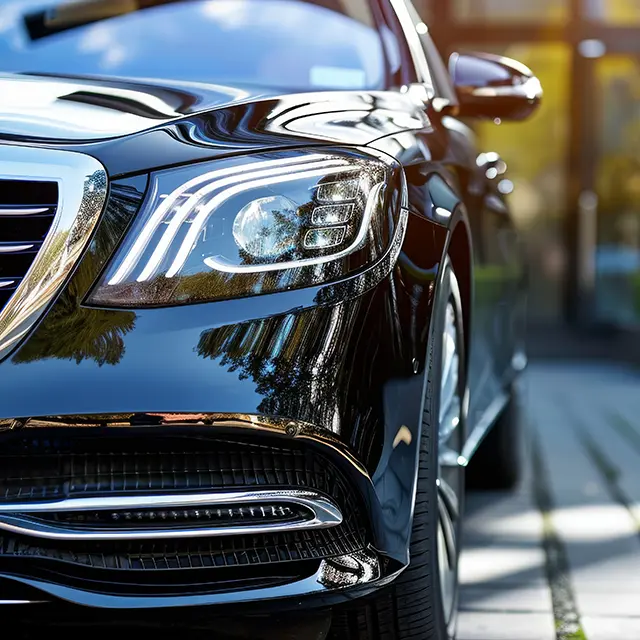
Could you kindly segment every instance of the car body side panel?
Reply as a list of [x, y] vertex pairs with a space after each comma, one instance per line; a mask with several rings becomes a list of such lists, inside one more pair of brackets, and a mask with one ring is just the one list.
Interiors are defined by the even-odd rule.
[[508, 205], [497, 187], [502, 174], [494, 175], [483, 162], [485, 157], [496, 154], [478, 153], [473, 132], [463, 124], [451, 118], [445, 118], [444, 123], [451, 137], [451, 146], [456, 149], [454, 168], [463, 187], [461, 191], [468, 216], [472, 237], [473, 275], [472, 332], [469, 359], [470, 392], [469, 421], [471, 426], [485, 420], [495, 398], [503, 392], [514, 373], [512, 366], [514, 354], [522, 345], [523, 338], [522, 331], [525, 294], [524, 288], [522, 255]]
[[[477, 163], [478, 152], [473, 132], [459, 121], [447, 116], [441, 119], [436, 115], [431, 124], [418, 131], [407, 131], [377, 140], [370, 145], [395, 156], [404, 165], [409, 187], [410, 207], [449, 232], [449, 236], [439, 244], [445, 253], [449, 250], [460, 279], [466, 316], [465, 321], [469, 346], [468, 353], [469, 412], [467, 420], [467, 434], [484, 418], [495, 397], [502, 392], [515, 372], [512, 366], [513, 355], [523, 344], [523, 319], [525, 294], [522, 257], [507, 204], [497, 189], [497, 181], [489, 178]], [[468, 242], [468, 263], [455, 265], [456, 257], [448, 245], [459, 224], [463, 225]]]

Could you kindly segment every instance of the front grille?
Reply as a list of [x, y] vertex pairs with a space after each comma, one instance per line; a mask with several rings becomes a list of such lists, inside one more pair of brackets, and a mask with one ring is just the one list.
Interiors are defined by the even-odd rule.
[[[334, 499], [345, 519], [331, 528], [197, 538], [152, 540], [78, 540], [68, 541], [37, 539], [5, 532], [0, 533], [0, 569], [10, 572], [29, 566], [29, 574], [44, 578], [53, 570], [61, 582], [90, 581], [111, 592], [124, 593], [134, 584], [157, 591], [159, 584], [179, 582], [183, 593], [218, 588], [227, 581], [258, 580], [261, 585], [288, 576], [310, 575], [323, 559], [352, 554], [367, 548], [368, 537], [363, 507], [342, 472], [322, 454], [289, 440], [283, 447], [278, 440], [250, 441], [177, 435], [121, 436], [108, 429], [85, 428], [71, 439], [65, 430], [10, 432], [0, 441], [0, 494], [6, 503], [100, 496], [276, 488], [317, 490]], [[307, 514], [285, 511], [275, 504], [272, 516], [299, 519]], [[61, 514], [55, 517], [68, 518], [78, 526], [83, 526], [75, 514]], [[246, 518], [248, 514], [226, 513], [230, 519]], [[188, 520], [196, 515], [184, 512], [178, 516]], [[87, 512], [82, 518], [105, 517]]]
[[4, 307], [28, 271], [49, 231], [57, 210], [59, 197], [57, 182], [49, 181], [12, 180], [0, 179], [0, 311]]
[[56, 499], [94, 495], [188, 491], [274, 486], [305, 487], [322, 491], [336, 498], [336, 472], [321, 457], [300, 449], [217, 440], [155, 436], [152, 447], [148, 446], [150, 439], [107, 437], [97, 433], [93, 436], [72, 438], [65, 437], [55, 438], [26, 436], [11, 438], [3, 444], [0, 456], [0, 497], [4, 502], [13, 501]]

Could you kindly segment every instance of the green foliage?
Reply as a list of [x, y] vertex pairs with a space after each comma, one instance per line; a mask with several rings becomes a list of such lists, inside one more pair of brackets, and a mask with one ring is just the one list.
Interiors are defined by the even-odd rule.
[[78, 363], [85, 359], [92, 359], [101, 366], [105, 364], [116, 365], [124, 354], [125, 349], [123, 337], [135, 326], [135, 314], [131, 312], [109, 311], [85, 308], [79, 311], [78, 307], [84, 294], [92, 283], [93, 270], [89, 260], [85, 260], [80, 266], [68, 288], [57, 302], [33, 335], [18, 352], [14, 358], [14, 362], [27, 362], [49, 358], [74, 360]]

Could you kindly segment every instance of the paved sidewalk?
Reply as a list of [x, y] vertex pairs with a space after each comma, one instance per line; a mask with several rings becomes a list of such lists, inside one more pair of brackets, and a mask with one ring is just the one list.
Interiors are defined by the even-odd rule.
[[469, 497], [461, 575], [461, 609], [458, 640], [640, 640], [640, 373], [622, 367], [576, 363], [569, 365], [556, 364], [532, 365], [523, 384], [527, 407], [528, 436], [525, 448], [525, 479], [515, 494], [474, 494]]

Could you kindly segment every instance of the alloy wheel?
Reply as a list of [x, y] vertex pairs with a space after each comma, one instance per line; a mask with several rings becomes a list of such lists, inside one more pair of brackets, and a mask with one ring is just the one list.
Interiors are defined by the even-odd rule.
[[443, 608], [447, 622], [452, 619], [456, 597], [459, 544], [461, 498], [464, 487], [463, 467], [459, 464], [462, 442], [462, 432], [461, 357], [459, 339], [459, 331], [454, 304], [450, 301], [446, 308], [445, 323], [443, 335], [442, 365], [440, 391], [440, 407], [438, 425], [438, 525], [437, 542], [439, 575]]

